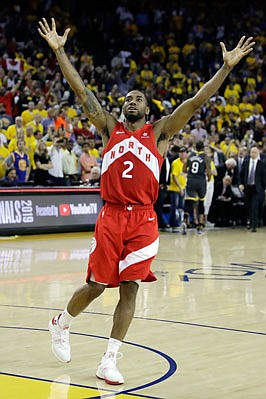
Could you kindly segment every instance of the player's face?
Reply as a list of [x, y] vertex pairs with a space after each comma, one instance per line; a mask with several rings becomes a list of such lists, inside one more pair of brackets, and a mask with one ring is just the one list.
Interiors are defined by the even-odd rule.
[[125, 99], [123, 107], [123, 113], [127, 120], [131, 122], [136, 122], [136, 121], [141, 119], [146, 115], [149, 113], [149, 108], [148, 108], [145, 96], [141, 92], [137, 91], [130, 91], [132, 92], [128, 93]]

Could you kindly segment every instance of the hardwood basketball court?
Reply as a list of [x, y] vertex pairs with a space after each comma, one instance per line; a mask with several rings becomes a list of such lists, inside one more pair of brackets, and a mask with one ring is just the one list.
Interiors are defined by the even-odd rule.
[[261, 228], [255, 234], [242, 229], [218, 229], [208, 230], [201, 235], [191, 230], [186, 237], [178, 233], [160, 233], [160, 250], [152, 269], [159, 280], [154, 283], [143, 283], [139, 291], [135, 316], [122, 348], [123, 356], [117, 364], [126, 381], [124, 385], [116, 387], [109, 386], [95, 377], [97, 365], [105, 349], [112, 322], [112, 316], [118, 297], [118, 289], [109, 289], [73, 322], [71, 331], [72, 359], [71, 364], [62, 364], [55, 359], [51, 352], [48, 322], [52, 315], [63, 308], [75, 289], [83, 283], [86, 275], [88, 249], [92, 233], [77, 233], [8, 237], [2, 237], [0, 241], [0, 312], [1, 316], [0, 327], [1, 340], [0, 361], [0, 397], [4, 399], [68, 399], [95, 398], [214, 399], [264, 399], [266, 395], [266, 371], [265, 367], [266, 351], [266, 244], [266, 228]]

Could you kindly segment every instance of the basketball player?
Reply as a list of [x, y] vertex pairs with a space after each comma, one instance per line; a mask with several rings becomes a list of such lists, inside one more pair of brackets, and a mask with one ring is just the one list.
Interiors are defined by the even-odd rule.
[[124, 123], [118, 122], [115, 117], [103, 109], [94, 95], [84, 84], [66, 54], [64, 48], [70, 29], [66, 29], [62, 37], [57, 34], [55, 21], [52, 17], [51, 28], [44, 17], [39, 23], [39, 32], [53, 50], [63, 74], [83, 106], [84, 111], [100, 133], [105, 146], [102, 165], [101, 194], [106, 203], [98, 217], [90, 252], [86, 283], [74, 293], [63, 313], [54, 317], [48, 325], [52, 336], [52, 350], [59, 360], [67, 363], [72, 359], [69, 342], [69, 328], [71, 321], [108, 287], [119, 286], [120, 298], [114, 313], [112, 330], [106, 351], [96, 371], [96, 376], [110, 384], [122, 384], [124, 380], [116, 365], [116, 356], [134, 315], [136, 295], [140, 281], [155, 281], [156, 278], [150, 269], [151, 262], [157, 253], [159, 241], [156, 214], [153, 207], [158, 191], [159, 175], [168, 138], [181, 129], [201, 105], [216, 92], [233, 67], [246, 55], [251, 51], [254, 44], [251, 37], [246, 40], [243, 36], [235, 49], [229, 52], [221, 42], [224, 63], [220, 70], [206, 83], [194, 97], [186, 101], [170, 115], [152, 124], [146, 123], [149, 112], [147, 100], [142, 92], [134, 90], [126, 94], [123, 106]]
[[[207, 185], [207, 179], [210, 180], [211, 176], [211, 167], [210, 160], [204, 151], [204, 144], [202, 141], [198, 141], [195, 146], [196, 150], [191, 152], [186, 163], [184, 163], [183, 170], [187, 175], [187, 181], [185, 199], [185, 209], [184, 220], [181, 226], [181, 230], [182, 234], [186, 234], [186, 227], [188, 223], [190, 214], [193, 214], [194, 222], [198, 233], [202, 233], [204, 225], [204, 201], [206, 193]], [[199, 221], [197, 220], [199, 215]]]

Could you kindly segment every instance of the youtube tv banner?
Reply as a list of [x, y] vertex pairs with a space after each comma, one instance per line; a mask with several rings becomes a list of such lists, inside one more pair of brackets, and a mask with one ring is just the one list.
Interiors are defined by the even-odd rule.
[[38, 229], [49, 232], [55, 230], [67, 231], [67, 228], [75, 226], [81, 230], [82, 225], [85, 229], [90, 226], [94, 226], [98, 215], [103, 203], [99, 193], [81, 193], [47, 194], [41, 193], [37, 195], [25, 194], [23, 196], [5, 195], [0, 197], [0, 235], [3, 235], [10, 230], [19, 234], [20, 230], [24, 228], [28, 230], [38, 231]]

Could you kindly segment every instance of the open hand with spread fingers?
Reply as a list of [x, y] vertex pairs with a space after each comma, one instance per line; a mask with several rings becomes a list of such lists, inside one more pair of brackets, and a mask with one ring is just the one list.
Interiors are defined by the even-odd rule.
[[227, 50], [224, 43], [220, 41], [220, 43], [222, 50], [224, 63], [230, 68], [233, 68], [241, 59], [252, 51], [255, 44], [254, 40], [253, 42], [253, 37], [246, 38], [244, 35], [240, 40], [236, 47], [232, 50], [231, 51], [227, 51]]
[[70, 31], [70, 28], [67, 28], [64, 33], [63, 36], [59, 36], [56, 31], [56, 26], [55, 19], [51, 17], [52, 25], [51, 29], [45, 18], [42, 18], [42, 21], [39, 21], [39, 26], [38, 31], [41, 36], [45, 39], [51, 48], [55, 51], [63, 47], [64, 47], [65, 43], [66, 43], [67, 37]]

